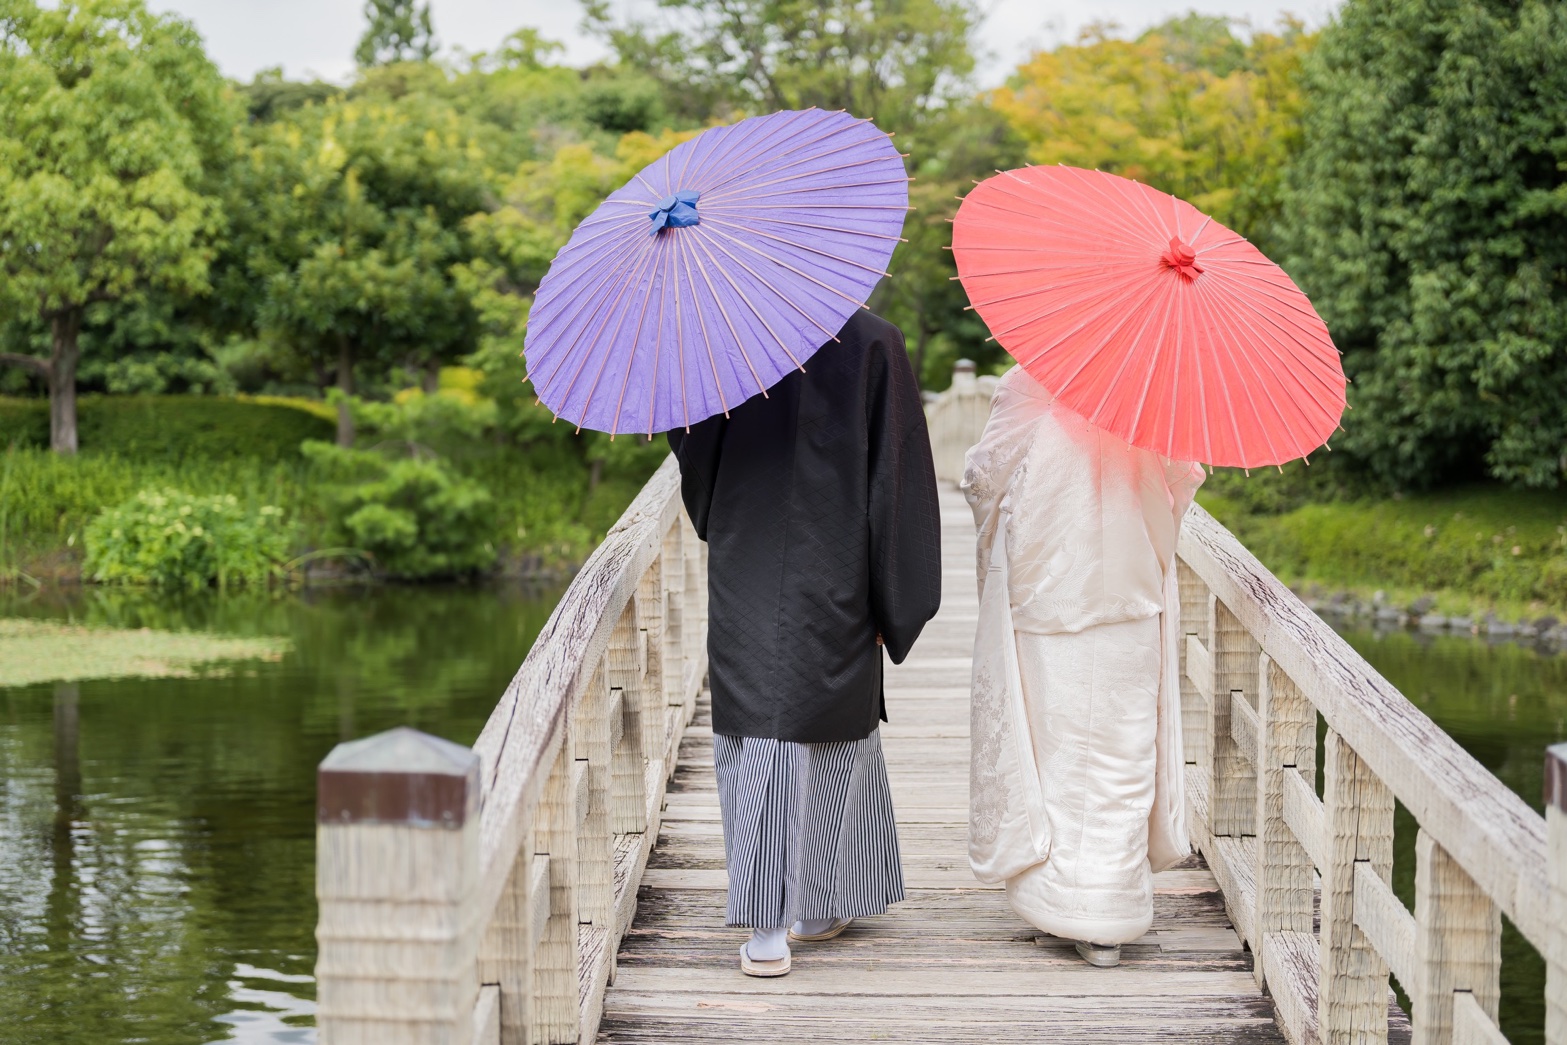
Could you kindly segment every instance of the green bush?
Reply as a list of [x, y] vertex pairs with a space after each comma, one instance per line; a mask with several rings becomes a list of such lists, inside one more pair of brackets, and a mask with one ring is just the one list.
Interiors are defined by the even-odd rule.
[[318, 471], [320, 500], [327, 517], [327, 541], [368, 554], [378, 570], [394, 577], [417, 579], [468, 574], [491, 567], [496, 562], [494, 499], [479, 482], [457, 475], [446, 462], [434, 457], [389, 458], [379, 452], [345, 449], [320, 441], [307, 441], [301, 449]]
[[292, 536], [279, 507], [267, 505], [252, 511], [244, 509], [235, 495], [196, 496], [173, 489], [141, 491], [128, 501], [100, 512], [85, 529], [85, 571], [95, 582], [145, 584], [168, 588], [200, 589], [215, 582], [221, 589], [233, 584], [262, 584], [276, 576], [290, 549]]
[[[231, 460], [251, 458], [274, 461], [297, 458], [299, 444], [306, 439], [330, 438], [335, 427], [330, 420], [290, 406], [241, 401], [217, 396], [83, 396], [79, 404], [79, 440], [83, 451], [110, 451], [140, 460], [183, 461], [197, 459]], [[0, 398], [0, 447], [12, 444], [26, 448], [48, 448], [48, 403], [34, 399]]]

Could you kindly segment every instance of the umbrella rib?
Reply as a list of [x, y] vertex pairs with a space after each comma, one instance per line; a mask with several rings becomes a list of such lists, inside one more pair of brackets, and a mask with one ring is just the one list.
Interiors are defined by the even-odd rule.
[[[696, 257], [697, 268], [708, 288], [735, 342], [735, 346], [740, 352], [760, 392], [766, 398], [766, 391], [747, 353], [743, 342], [725, 306], [700, 258]], [[695, 257], [695, 244], [691, 254]]]
[[[676, 354], [680, 372], [682, 411], [685, 430], [690, 431], [690, 411], [688, 399], [684, 344], [681, 311], [680, 288], [681, 284], [676, 271], [673, 279], [669, 279], [669, 285], [674, 296], [674, 311], [676, 330]], [[675, 256], [679, 249], [678, 240], [670, 251], [669, 268], [675, 268]], [[652, 411], [650, 407], [650, 427], [652, 423]]]
[[[1197, 294], [1196, 301], [1210, 321], [1209, 329], [1213, 330], [1216, 346], [1225, 352], [1231, 369], [1253, 417], [1260, 422], [1262, 413], [1253, 394], [1251, 384], [1242, 377], [1242, 363], [1259, 385], [1262, 377], [1251, 354], [1232, 342], [1231, 328], [1217, 322], [1222, 317], [1217, 310], [1222, 307], [1222, 302], [1194, 283]], [[1227, 396], [1233, 429], [1235, 433], [1237, 453], [1245, 460], [1250, 461], [1251, 455], [1240, 429], [1236, 408], [1236, 397], [1232, 394]], [[1270, 460], [1262, 463], [1281, 463], [1278, 450], [1266, 425], [1260, 425]], [[1287, 428], [1288, 422], [1279, 411], [1277, 403], [1269, 397], [1269, 401], [1282, 427]]]
[[[666, 289], [666, 293], [660, 295], [658, 318], [654, 327], [653, 361], [651, 369], [648, 422], [648, 437], [651, 441], [653, 433], [657, 400], [657, 390], [663, 333], [665, 328], [665, 308], [667, 301], [669, 283], [667, 270], [675, 249], [674, 244], [668, 244], [667, 249], [661, 252], [658, 274], [653, 281]], [[677, 334], [677, 357], [679, 341]], [[630, 371], [628, 366], [628, 381]], [[682, 395], [684, 390], [682, 381]]]
[[[1233, 302], [1214, 294], [1214, 307], [1223, 309], [1232, 321], [1246, 327], [1255, 343], [1270, 356], [1273, 364], [1269, 371], [1276, 370], [1282, 382], [1286, 377], [1296, 390], [1326, 415], [1332, 415], [1332, 403], [1325, 404], [1301, 376], [1303, 372], [1321, 381], [1315, 367], [1301, 365], [1301, 361], [1290, 355], [1277, 334], [1257, 328], [1251, 315], [1241, 309]], [[1326, 389], [1331, 395], [1335, 390], [1330, 383]], [[1341, 389], [1332, 398], [1336, 399], [1343, 395]], [[1253, 361], [1253, 372], [1260, 376]], [[1205, 297], [1211, 291], [1203, 290]], [[1280, 420], [1287, 424], [1281, 413]]]
[[[1213, 368], [1214, 376], [1220, 387], [1218, 401], [1227, 414], [1236, 452], [1240, 453], [1245, 442], [1241, 433], [1236, 410], [1236, 398], [1230, 388], [1230, 382], [1226, 377], [1223, 367], [1218, 365], [1217, 354], [1210, 346], [1210, 354], [1215, 364]], [[1194, 313], [1199, 312], [1209, 321], [1211, 327], [1215, 316], [1208, 310], [1206, 300], [1200, 297], [1191, 299]]]
[[[825, 333], [834, 341], [838, 340], [835, 332], [830, 330], [822, 324], [809, 312], [781, 293], [766, 280], [734, 255], [726, 255], [760, 283], [793, 308], [803, 317]], [[750, 244], [716, 229], [710, 229], [713, 235], [720, 236], [745, 248], [829, 290], [833, 289], [808, 275], [781, 262]], [[853, 302], [853, 298], [843, 295], [848, 300]]]
[[750, 220], [829, 232], [846, 234], [897, 242], [904, 242], [903, 237], [883, 233], [879, 233], [842, 226], [830, 226], [792, 221], [758, 215], [753, 215]]
[[[715, 358], [713, 354], [712, 341], [706, 327], [705, 317], [699, 303], [693, 301], [693, 306], [702, 334], [702, 340], [710, 362], [710, 368], [718, 395], [722, 412], [728, 417], [730, 411]], [[686, 273], [687, 281], [695, 287], [695, 281], [692, 272], [688, 248], [683, 239], [677, 242]]]
[[991, 328], [992, 336], [999, 340], [1014, 333], [1024, 327], [1048, 318], [1057, 313], [1070, 308], [1085, 308], [1111, 301], [1124, 290], [1124, 286], [1105, 284], [1098, 293], [1062, 301], [1051, 301], [1041, 309], [1014, 323], [1010, 326], [1002, 329]]
[[[798, 158], [770, 167], [770, 158], [743, 171], [727, 176], [723, 184], [732, 189], [762, 187], [748, 182], [740, 182], [742, 178], [765, 170], [767, 174], [775, 174], [803, 164], [823, 159], [864, 146], [875, 144], [877, 135], [852, 140], [811, 156]], [[792, 148], [799, 149], [847, 132], [851, 126], [836, 129], [808, 143], [802, 143]], [[887, 156], [876, 157], [853, 164], [884, 161], [894, 158], [898, 155], [894, 151]], [[805, 174], [790, 174], [785, 180], [809, 176]], [[863, 120], [858, 123], [868, 123], [871, 121]]]
[[[657, 281], [649, 272], [647, 280], [647, 289], [637, 323], [633, 331], [630, 349], [627, 354], [626, 370], [610, 433], [612, 440], [617, 434], [624, 403], [625, 393], [629, 383], [642, 329]], [[584, 418], [588, 416], [592, 401], [612, 352], [606, 349], [603, 360], [582, 410]], [[662, 260], [668, 254], [668, 250], [658, 250], [657, 246], [669, 247], [667, 244], [657, 245], [651, 257]], [[656, 356], [652, 383], [656, 390]], [[619, 338], [619, 326], [612, 341]], [[658, 340], [655, 336], [655, 353]]]
[[[846, 135], [859, 125], [870, 124], [870, 120], [859, 120], [832, 128], [814, 138], [788, 145], [790, 152], [781, 157], [766, 151], [758, 161], [743, 169], [717, 169], [711, 172], [716, 177], [722, 177], [722, 186], [736, 186], [750, 176], [764, 176], [841, 153], [860, 146], [874, 144], [877, 136], [886, 140], [879, 130], [876, 135], [853, 139], [825, 151], [810, 156], [790, 158], [790, 153], [796, 153], [840, 135]], [[765, 149], [779, 147], [778, 134], [755, 143]], [[828, 113], [825, 118], [812, 126], [816, 127], [831, 121], [832, 114]], [[748, 162], [752, 157], [747, 155], [738, 162]]]
[[[844, 189], [858, 189], [886, 185], [907, 185], [909, 179], [906, 174], [898, 177], [883, 180], [800, 186], [796, 188], [780, 189], [755, 195], [739, 196], [729, 196], [711, 201], [709, 208], [731, 208], [735, 205], [782, 197], [820, 193], [834, 193]], [[808, 208], [810, 203], [796, 203], [795, 207]]]
[[[1121, 318], [1106, 336], [1100, 339], [1092, 351], [1082, 351], [1078, 367], [1057, 388], [1052, 390], [1059, 398], [1065, 394], [1066, 390], [1090, 363], [1106, 350], [1110, 340], [1130, 318], [1133, 310], [1128, 308], [1123, 308]], [[1036, 351], [1031, 360], [1036, 361], [1050, 348], [1058, 347], [1065, 339], [1078, 333], [1091, 321], [1097, 319], [1109, 310], [1108, 303], [1090, 315], [1079, 321], [1074, 328], [1056, 339], [1055, 343], [1047, 348]], [[1139, 307], [1152, 297], [1157, 287], [1150, 285], [1148, 293], [1137, 303]]]
[[[1033, 287], [1015, 293], [981, 301], [970, 295], [970, 302], [976, 310], [1007, 302], [1034, 297], [1040, 297], [1070, 288], [1081, 286], [1105, 286], [1105, 273], [1087, 273], [1078, 279], [1062, 281], [1043, 288]], [[960, 275], [967, 292], [969, 280], [979, 278], [972, 275]], [[1023, 269], [1018, 273], [1027, 273], [1033, 270]]]
[[[1162, 228], [1161, 238], [1167, 240], [1172, 230], [1167, 219], [1154, 205], [1150, 193], [1173, 200], [1176, 198], [1151, 186], [1117, 176], [1108, 177], [1094, 178], [1094, 190], [1109, 206], [1119, 211], [1129, 226], [1149, 223]], [[1086, 180], [1089, 176], [1086, 171], [1078, 175], [1080, 180]], [[1133, 195], [1133, 185], [1143, 190]]]
[[[604, 318], [589, 344], [588, 349], [581, 353], [582, 359], [561, 397], [562, 404], [566, 404], [595, 347], [601, 344], [600, 337], [612, 316], [618, 315], [617, 326], [611, 340], [617, 337], [626, 317], [626, 312], [620, 309], [620, 303], [637, 280], [634, 278], [623, 283], [614, 301], [606, 311]], [[589, 394], [588, 402], [575, 420], [579, 428], [586, 417], [586, 410], [611, 353], [605, 349], [602, 361]], [[647, 249], [639, 262], [635, 276], [640, 277], [655, 253], [652, 249]]]
[[[1267, 376], [1260, 367], [1255, 353], [1247, 352], [1235, 336], [1235, 330], [1232, 325], [1223, 331], [1231, 358], [1245, 363], [1253, 377], [1253, 384], [1264, 394], [1263, 398], [1275, 417], [1281, 437], [1288, 438], [1292, 444], [1298, 442], [1293, 433], [1293, 427], [1283, 412], [1276, 397], [1266, 394]], [[1244, 313], [1236, 311], [1230, 302], [1214, 294], [1209, 304], [1214, 315], [1225, 314], [1235, 323], [1246, 325], [1255, 338], [1256, 333]], [[1281, 464], [1283, 458], [1274, 442], [1270, 431], [1264, 424], [1263, 431], [1271, 460], [1262, 463]], [[1244, 390], [1254, 415], [1260, 422], [1264, 415], [1249, 384]], [[1288, 378], [1300, 387], [1294, 366], [1285, 366], [1278, 375], [1279, 379]], [[1210, 295], [1210, 289], [1198, 287], [1199, 294], [1206, 302]], [[1314, 407], [1320, 405], [1311, 397]]]
[[[724, 179], [721, 184], [728, 184], [764, 169], [777, 159], [776, 150], [778, 134], [769, 126], [766, 133], [747, 143], [747, 148], [723, 161], [730, 166], [712, 166], [707, 173], [713, 177]], [[843, 132], [848, 127], [834, 127], [814, 138], [794, 143], [794, 149], [803, 149]], [[807, 133], [833, 121], [834, 113], [823, 110], [814, 110], [822, 114], [801, 133]], [[746, 163], [757, 157], [759, 149], [762, 157], [745, 169], [737, 169], [740, 164]], [[710, 160], [717, 158], [716, 151]]]
[[749, 227], [732, 222], [725, 222], [728, 226], [777, 242], [796, 249], [802, 250], [828, 258], [836, 262], [858, 268], [880, 277], [887, 277], [890, 273], [885, 270], [879, 270], [855, 261], [845, 258], [841, 258], [801, 243], [795, 243]]
[[[819, 287], [844, 299], [858, 309], [862, 309], [866, 302], [858, 301], [832, 285], [826, 284], [809, 273], [804, 273], [789, 263], [778, 259], [753, 243], [749, 243], [737, 237], [728, 237], [754, 254], [761, 255], [776, 265], [782, 266], [803, 279], [808, 279]], [[716, 221], [710, 223], [716, 226], [726, 226], [732, 229], [739, 229], [743, 232], [755, 232], [743, 226], [737, 226], [731, 221]], [[825, 332], [828, 327], [821, 327]], [[728, 235], [722, 232], [717, 235]]]
[[[693, 247], [702, 251], [713, 264], [714, 269], [737, 295], [773, 338], [778, 345], [802, 373], [804, 369], [800, 361], [788, 347], [783, 338], [778, 334], [756, 306], [745, 293], [739, 284], [719, 262], [713, 251], [699, 238], [693, 238]], [[772, 290], [764, 281], [763, 285]]]
[[[600, 279], [585, 291], [569, 300], [576, 302], [576, 308], [564, 322], [568, 329], [576, 318], [595, 299], [599, 292], [618, 278], [629, 272], [636, 259], [635, 249], [638, 243], [627, 244], [626, 254], [615, 263], [607, 267]], [[553, 326], [549, 320], [564, 314], [559, 311], [536, 326], [530, 323], [527, 335], [527, 343], [531, 344], [536, 337], [545, 337]], [[544, 365], [561, 345], [561, 341], [547, 339], [534, 360], [540, 366]], [[544, 379], [545, 386], [554, 380], [569, 353], [581, 336], [579, 331], [578, 336], [560, 355], [551, 371]], [[530, 365], [530, 372], [537, 376], [537, 367]]]
[[[534, 337], [544, 337], [555, 328], [557, 320], [564, 314], [567, 306], [575, 303], [576, 307], [564, 321], [568, 327], [597, 294], [614, 279], [625, 274], [636, 260], [638, 243], [626, 243], [623, 253], [606, 264], [602, 274], [596, 282], [585, 280], [582, 287], [576, 288], [576, 293], [570, 293], [570, 289], [560, 297], [560, 309], [537, 323], [530, 322], [528, 332], [530, 340]], [[553, 342], [546, 340], [543, 350], [547, 355]]]
[[[994, 178], [982, 184], [992, 186], [994, 192], [1024, 204], [1026, 209], [1022, 211], [1011, 210], [993, 203], [986, 203], [981, 199], [981, 204], [1000, 212], [1016, 215], [1037, 223], [1045, 222], [1075, 231], [1083, 229], [1081, 223], [1054, 217], [1057, 201], [1041, 188], [1021, 179], [1012, 179], [1037, 190], [1039, 195], [1037, 199], [1009, 191], [1000, 183], [1001, 179]], [[1130, 232], [1129, 227], [1124, 226], [1093, 230], [1128, 246], [1146, 249], [1147, 245]], [[981, 189], [977, 189], [967, 198], [972, 200]], [[1016, 230], [1015, 226], [997, 226]], [[1041, 201], [1045, 202], [1045, 209], [1041, 209]], [[974, 223], [975, 219], [969, 218], [969, 223]]]
[[[1129, 349], [1123, 353], [1122, 361], [1114, 376], [1108, 384], [1090, 419], [1097, 419], [1103, 412], [1111, 394], [1116, 388], [1131, 362], [1144, 336], [1152, 324], [1154, 318], [1151, 310], [1144, 318], [1142, 325], [1129, 341]], [[1151, 382], [1153, 367], [1147, 367], [1149, 376], [1144, 385], [1144, 396]], [[1157, 292], [1159, 286], [1155, 285], [1146, 300], [1151, 300]], [[1135, 435], [1136, 427], [1135, 418], [1130, 430]], [[1137, 410], [1140, 415], [1141, 399]], [[1128, 319], [1131, 313], [1128, 309]]]
[[[1309, 342], [1303, 342], [1299, 336], [1302, 332], [1286, 323], [1287, 317], [1278, 315], [1275, 309], [1278, 302], [1274, 296], [1265, 294], [1259, 296], [1259, 300], [1252, 302], [1253, 317], [1262, 321], [1270, 331], [1271, 343], [1282, 344], [1286, 338], [1303, 347], [1309, 346]], [[1328, 394], [1335, 397], [1342, 393], [1332, 381], [1310, 370]], [[1308, 317], [1321, 323], [1320, 316], [1293, 308], [1303, 319]], [[1289, 361], [1274, 352], [1275, 359], [1283, 363]], [[1247, 288], [1237, 288], [1239, 292], [1245, 292], [1249, 298], [1252, 292]], [[1215, 282], [1223, 283], [1228, 281], [1222, 278], [1216, 278]], [[1215, 277], [1222, 277], [1222, 272], [1214, 271]], [[1300, 293], [1296, 288], [1291, 287], [1292, 293]], [[1328, 344], [1331, 345], [1331, 337], [1327, 336]], [[1324, 324], [1323, 333], [1327, 333]], [[1302, 381], [1302, 389], [1306, 387]]]
[[751, 192], [875, 164], [896, 164], [902, 176], [901, 181], [907, 184], [908, 176], [901, 160], [893, 156], [877, 156], [807, 172], [799, 172], [764, 182], [732, 184], [728, 189], [711, 192], [709, 203], [731, 203], [777, 195], [793, 194], [803, 192], [830, 191], [841, 188], [893, 183], [889, 182], [865, 182], [809, 185], [790, 190], [778, 190], [758, 196], [735, 196], [735, 192]]

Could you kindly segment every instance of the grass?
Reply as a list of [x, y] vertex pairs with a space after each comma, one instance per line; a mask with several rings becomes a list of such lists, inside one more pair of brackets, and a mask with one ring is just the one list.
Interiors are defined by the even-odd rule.
[[1437, 612], [1475, 616], [1492, 613], [1507, 621], [1542, 615], [1567, 616], [1567, 493], [1552, 491], [1517, 491], [1487, 484], [1440, 492], [1304, 504], [1276, 513], [1255, 510], [1225, 491], [1200, 495], [1198, 499], [1282, 580], [1295, 587], [1317, 585], [1365, 596], [1379, 589], [1393, 605], [1405, 605], [1424, 594], [1435, 598]]
[[124, 677], [162, 678], [195, 676], [204, 665], [233, 660], [278, 660], [289, 648], [288, 640], [277, 638], [242, 638], [141, 629], [98, 628], [48, 621], [0, 618], [0, 687]]

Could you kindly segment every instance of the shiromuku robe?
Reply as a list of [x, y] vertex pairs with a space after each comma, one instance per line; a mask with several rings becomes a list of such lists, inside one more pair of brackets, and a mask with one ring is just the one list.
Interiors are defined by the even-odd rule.
[[709, 546], [709, 674], [715, 734], [810, 743], [857, 741], [867, 737], [884, 717], [881, 636], [894, 663], [904, 659], [940, 601], [940, 536], [936, 481], [920, 393], [898, 328], [862, 308], [799, 370], [730, 411], [667, 435], [681, 468], [683, 499], [697, 533]]
[[1205, 473], [1198, 464], [1172, 461], [1118, 440], [1065, 408], [1019, 367], [998, 384], [982, 439], [968, 454], [963, 487], [976, 521], [981, 602], [973, 674], [970, 857], [975, 876], [986, 883], [1003, 883], [1018, 915], [1047, 933], [1102, 944], [1128, 943], [1148, 931], [1152, 917], [1152, 874], [1188, 855], [1176, 646], [1179, 631], [1175, 555], [1180, 523]]

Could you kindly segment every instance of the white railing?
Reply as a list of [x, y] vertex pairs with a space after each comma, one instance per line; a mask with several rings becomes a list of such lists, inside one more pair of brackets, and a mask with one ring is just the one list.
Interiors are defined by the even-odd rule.
[[[1386, 1042], [1390, 1021], [1403, 1022], [1389, 992], [1390, 971], [1412, 1000], [1411, 1025], [1415, 1045], [1505, 1043], [1497, 1026], [1503, 913], [1547, 957], [1548, 1043], [1567, 1044], [1567, 744], [1552, 749], [1547, 758], [1548, 824], [1394, 688], [1205, 511], [1194, 505], [1183, 527], [1178, 563], [1184, 641], [1180, 650], [1189, 818], [1193, 836], [1220, 885], [1232, 922], [1255, 956], [1255, 974], [1273, 994], [1279, 1025], [1291, 1042], [1340, 1044]], [[985, 418], [974, 416], [977, 390], [956, 384], [927, 407], [933, 442], [950, 460], [937, 471], [949, 480], [962, 474], [960, 444], [976, 442]], [[1402, 802], [1418, 823], [1415, 912], [1408, 911], [1391, 890], [1394, 800]], [[1315, 788], [1318, 716], [1326, 722], [1323, 790]]]
[[658, 829], [665, 785], [706, 671], [706, 552], [681, 511], [678, 469], [668, 458], [572, 582], [471, 750], [406, 728], [340, 745], [321, 763], [318, 782], [318, 1015], [320, 1045], [524, 1045], [594, 1040], [618, 945], [634, 914], [638, 884]]

